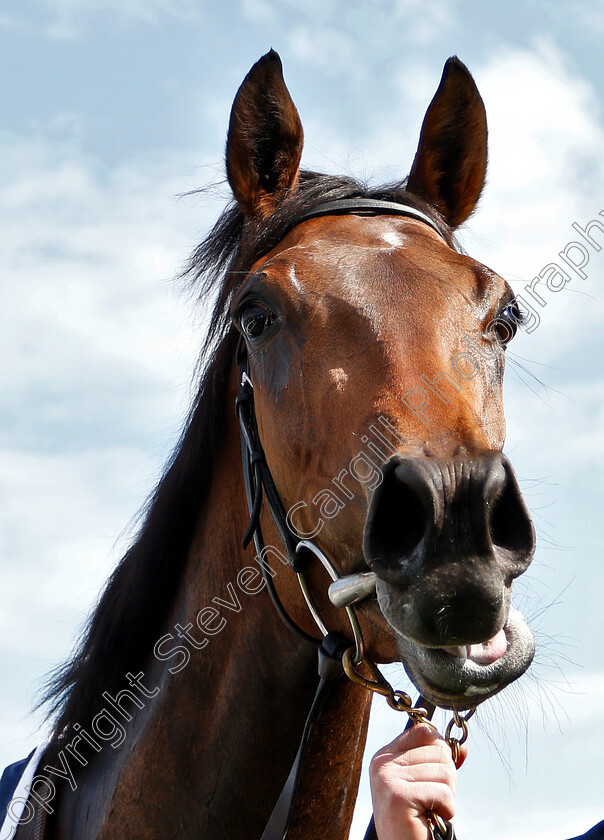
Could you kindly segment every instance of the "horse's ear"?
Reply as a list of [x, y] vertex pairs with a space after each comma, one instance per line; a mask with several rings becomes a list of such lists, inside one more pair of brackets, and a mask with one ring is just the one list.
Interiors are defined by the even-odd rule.
[[437, 208], [452, 227], [457, 227], [471, 215], [480, 197], [484, 185], [487, 162], [487, 125], [484, 104], [473, 79], [465, 65], [455, 56], [446, 62], [440, 84], [424, 118], [418, 148], [408, 180], [407, 189], [427, 199]]
[[227, 177], [241, 210], [249, 217], [264, 218], [270, 216], [286, 192], [297, 186], [303, 141], [303, 131], [298, 113], [284, 81], [280, 56], [271, 49], [250, 70], [238, 91], [231, 110], [226, 152]]

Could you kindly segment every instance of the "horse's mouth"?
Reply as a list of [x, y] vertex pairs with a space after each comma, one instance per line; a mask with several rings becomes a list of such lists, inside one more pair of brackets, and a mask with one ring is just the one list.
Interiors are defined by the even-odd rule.
[[410, 678], [425, 697], [436, 705], [460, 710], [473, 707], [492, 696], [522, 675], [528, 668], [532, 661], [534, 653], [534, 641], [533, 636], [521, 613], [512, 608], [503, 629], [494, 637], [481, 644], [468, 646], [437, 648], [424, 647], [397, 632], [397, 643], [400, 655]]

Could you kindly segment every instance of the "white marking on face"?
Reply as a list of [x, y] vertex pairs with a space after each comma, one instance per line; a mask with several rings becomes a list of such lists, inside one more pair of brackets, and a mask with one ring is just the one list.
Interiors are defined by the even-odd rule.
[[343, 391], [348, 380], [348, 376], [342, 368], [336, 368], [329, 371], [331, 380], [335, 385], [337, 390]]
[[296, 275], [295, 266], [292, 265], [289, 271], [289, 275], [291, 283], [295, 290], [300, 294], [301, 294], [303, 290], [300, 282]]
[[406, 246], [406, 240], [404, 236], [398, 232], [392, 230], [381, 233], [381, 237], [383, 241], [394, 248], [400, 248]]

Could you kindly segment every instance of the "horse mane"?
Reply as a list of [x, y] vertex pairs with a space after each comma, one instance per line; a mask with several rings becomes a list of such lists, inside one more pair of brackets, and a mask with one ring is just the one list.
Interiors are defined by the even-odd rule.
[[212, 318], [200, 357], [200, 384], [177, 444], [156, 487], [139, 515], [140, 526], [133, 543], [116, 567], [85, 626], [71, 658], [48, 676], [39, 705], [47, 705], [49, 716], [55, 716], [53, 741], [67, 734], [75, 722], [85, 726], [102, 706], [102, 692], [114, 693], [123, 688], [126, 673], [143, 670], [171, 608], [182, 577], [197, 517], [209, 490], [214, 458], [224, 426], [225, 397], [238, 336], [229, 319], [229, 304], [242, 278], [256, 260], [272, 249], [301, 216], [323, 201], [357, 197], [406, 202], [429, 215], [438, 225], [446, 241], [454, 247], [453, 233], [431, 204], [406, 191], [404, 181], [371, 189], [351, 178], [302, 171], [298, 189], [286, 198], [276, 212], [261, 224], [251, 227], [234, 203], [228, 205], [210, 232], [192, 253], [180, 276], [203, 302], [214, 299]]

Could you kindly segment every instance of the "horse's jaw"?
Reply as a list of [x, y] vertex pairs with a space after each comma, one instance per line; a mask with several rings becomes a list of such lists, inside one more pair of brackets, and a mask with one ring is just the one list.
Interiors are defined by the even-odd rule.
[[511, 607], [506, 623], [496, 636], [478, 645], [437, 648], [423, 646], [403, 635], [395, 629], [399, 654], [409, 676], [423, 696], [440, 707], [462, 710], [474, 707], [497, 693], [524, 674], [532, 662], [535, 648], [533, 635], [520, 612]]

